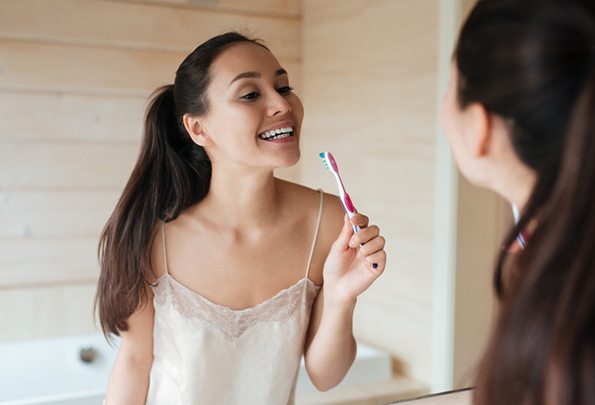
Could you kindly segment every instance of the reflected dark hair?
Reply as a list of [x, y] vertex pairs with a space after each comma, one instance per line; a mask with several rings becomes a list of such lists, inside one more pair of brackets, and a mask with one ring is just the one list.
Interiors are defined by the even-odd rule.
[[100, 271], [95, 304], [101, 327], [105, 335], [117, 335], [128, 329], [127, 320], [134, 311], [142, 307], [147, 302], [146, 275], [151, 273], [150, 259], [150, 248], [158, 221], [172, 221], [187, 207], [200, 201], [208, 193], [211, 174], [211, 163], [204, 149], [192, 141], [183, 124], [183, 114], [202, 115], [208, 111], [209, 106], [206, 94], [211, 78], [210, 68], [215, 58], [232, 45], [243, 42], [252, 43], [266, 48], [260, 41], [248, 38], [236, 32], [229, 32], [210, 39], [199, 46], [185, 58], [177, 70], [174, 84], [161, 87], [153, 93], [145, 115], [144, 133], [139, 157], [120, 198], [101, 234], [98, 248]]
[[[585, 1], [523, 0], [480, 0], [470, 14], [462, 29], [454, 56], [459, 75], [458, 99], [461, 107], [478, 101], [491, 113], [503, 118], [509, 127], [512, 145], [519, 158], [536, 172], [536, 183], [518, 224], [506, 237], [494, 275], [495, 289], [501, 301], [501, 312], [479, 370], [474, 398], [475, 404], [487, 405], [520, 404], [580, 405], [595, 404], [595, 23], [592, 5]], [[514, 283], [503, 283], [503, 263], [516, 236], [529, 222], [537, 224], [528, 244], [516, 261]]]

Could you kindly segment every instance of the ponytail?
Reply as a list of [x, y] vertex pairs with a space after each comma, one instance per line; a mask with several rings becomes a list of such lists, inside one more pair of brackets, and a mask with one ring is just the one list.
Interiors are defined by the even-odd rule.
[[512, 290], [502, 296], [502, 312], [480, 368], [475, 396], [475, 404], [487, 405], [506, 403], [574, 405], [595, 404], [593, 380], [595, 373], [595, 253], [595, 142], [595, 78], [591, 78], [579, 98], [567, 132], [560, 172], [547, 204], [535, 215], [538, 224], [516, 266], [517, 278]]
[[150, 257], [150, 247], [155, 231], [156, 224], [160, 221], [168, 222], [176, 218], [184, 208], [201, 200], [208, 191], [211, 174], [211, 164], [203, 148], [193, 142], [177, 119], [174, 98], [174, 85], [167, 85], [156, 90], [147, 109], [141, 152], [127, 184], [114, 210], [101, 234], [98, 251], [101, 269], [95, 302], [102, 330], [106, 336], [112, 334], [117, 335], [128, 328], [127, 320], [134, 311], [146, 304], [147, 298], [145, 276], [151, 272]]

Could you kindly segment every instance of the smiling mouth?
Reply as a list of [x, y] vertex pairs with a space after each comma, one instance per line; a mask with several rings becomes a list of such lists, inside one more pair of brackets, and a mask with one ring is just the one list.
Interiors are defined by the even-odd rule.
[[293, 127], [287, 127], [283, 128], [280, 128], [264, 132], [258, 135], [259, 138], [266, 141], [270, 141], [284, 139], [289, 137], [294, 136], [294, 131]]

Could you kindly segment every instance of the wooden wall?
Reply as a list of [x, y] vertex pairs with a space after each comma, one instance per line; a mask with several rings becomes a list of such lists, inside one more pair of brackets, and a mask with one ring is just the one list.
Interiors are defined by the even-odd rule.
[[437, 124], [436, 93], [438, 35], [438, 2], [433, 0], [381, 0], [372, 2], [353, 0], [305, 0], [303, 4], [303, 64], [305, 117], [303, 143], [302, 178], [305, 183], [323, 187], [336, 194], [337, 189], [330, 176], [322, 177], [316, 153], [323, 150], [333, 151], [339, 162], [344, 179], [356, 206], [383, 227], [389, 258], [386, 273], [359, 299], [355, 325], [358, 339], [389, 350], [398, 360], [403, 371], [429, 383], [431, 378], [433, 232], [435, 144]]
[[[192, 2], [184, 1], [5, 0], [0, 3], [0, 188], [0, 316], [3, 325], [0, 340], [64, 335], [94, 330], [91, 314], [91, 304], [98, 272], [96, 250], [98, 236], [122, 189], [138, 153], [144, 109], [149, 95], [156, 87], [173, 81], [175, 70], [186, 54], [208, 37], [232, 29], [263, 38], [289, 72], [296, 88], [300, 88], [300, 5], [298, 0]], [[295, 169], [284, 174], [290, 178], [298, 176]], [[8, 329], [5, 319], [17, 321]]]
[[[455, 255], [456, 259], [456, 270], [454, 298], [454, 304], [453, 375], [454, 388], [462, 388], [472, 385], [478, 359], [481, 357], [496, 315], [496, 306], [493, 288], [493, 270], [502, 240], [512, 222], [511, 207], [500, 197], [493, 192], [472, 186], [459, 172], [457, 182], [457, 225]], [[461, 5], [461, 21], [464, 21], [477, 0], [462, 0]]]

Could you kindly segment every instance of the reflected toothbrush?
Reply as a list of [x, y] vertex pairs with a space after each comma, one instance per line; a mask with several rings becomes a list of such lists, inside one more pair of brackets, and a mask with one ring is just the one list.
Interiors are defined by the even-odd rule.
[[[319, 155], [321, 158], [326, 169], [330, 171], [334, 176], [338, 186], [340, 199], [347, 214], [351, 219], [357, 212], [357, 211], [349, 195], [346, 190], [341, 177], [339, 173], [338, 165], [332, 154], [329, 152], [321, 152]], [[356, 225], [351, 225], [356, 233], [361, 229]]]
[[[357, 211], [349, 195], [346, 190], [339, 172], [338, 164], [330, 152], [321, 152], [319, 155], [321, 158], [326, 169], [330, 171], [334, 176], [338, 186], [340, 199], [347, 214], [351, 219], [357, 212]], [[360, 227], [352, 224], [355, 233], [360, 230]], [[378, 269], [378, 264], [373, 262], [372, 266], [374, 269]]]

